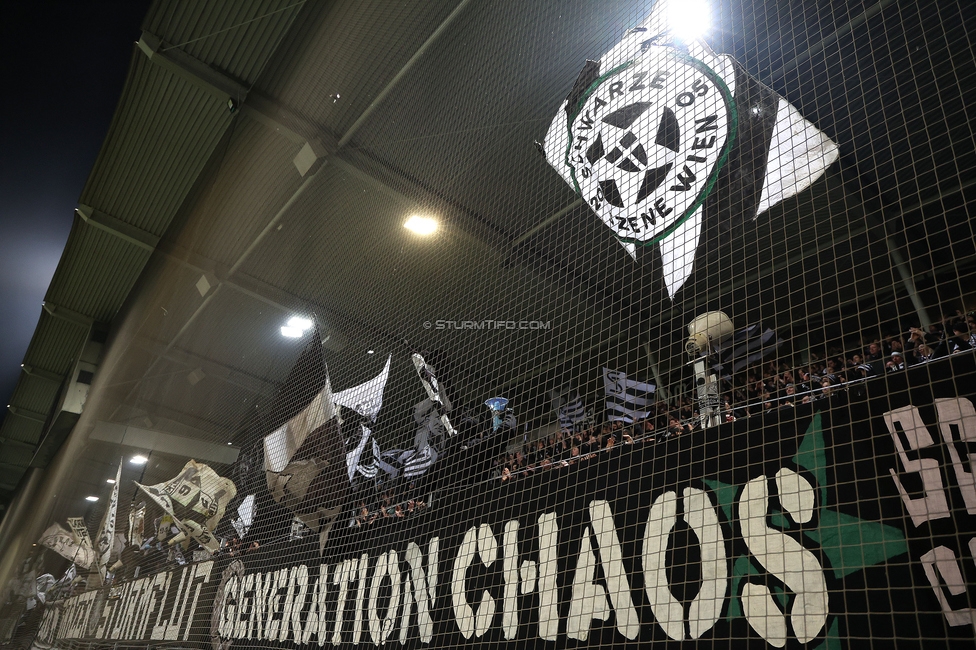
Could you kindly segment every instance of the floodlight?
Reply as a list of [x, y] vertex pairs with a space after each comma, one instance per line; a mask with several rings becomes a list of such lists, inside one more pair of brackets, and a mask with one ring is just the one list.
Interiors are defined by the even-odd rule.
[[417, 215], [412, 215], [404, 224], [405, 228], [421, 236], [427, 236], [436, 232], [438, 225], [437, 221], [431, 218]]
[[296, 316], [294, 316], [287, 321], [287, 326], [299, 329], [303, 331], [310, 329], [313, 325], [313, 321], [307, 318]]
[[671, 0], [668, 9], [668, 25], [672, 34], [681, 41], [692, 41], [703, 36], [710, 26], [710, 14], [708, 2], [701, 0], [683, 0], [679, 1]]

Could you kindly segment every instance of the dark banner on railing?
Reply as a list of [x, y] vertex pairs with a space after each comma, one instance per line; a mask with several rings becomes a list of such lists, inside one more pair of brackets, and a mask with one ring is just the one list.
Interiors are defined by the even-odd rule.
[[49, 604], [35, 643], [40, 648], [71, 640], [165, 642], [224, 650], [246, 647], [360, 645], [451, 646], [490, 643], [513, 648], [600, 645], [630, 646], [659, 640], [690, 647], [720, 646], [837, 648], [890, 639], [919, 647], [925, 639], [951, 639], [971, 649], [976, 621], [976, 472], [976, 374], [970, 354], [883, 377], [818, 400], [668, 440], [619, 445], [591, 459], [516, 480], [487, 482], [441, 498], [426, 512], [364, 528], [347, 528], [334, 534], [320, 557], [317, 539], [266, 546], [242, 556], [218, 558]]

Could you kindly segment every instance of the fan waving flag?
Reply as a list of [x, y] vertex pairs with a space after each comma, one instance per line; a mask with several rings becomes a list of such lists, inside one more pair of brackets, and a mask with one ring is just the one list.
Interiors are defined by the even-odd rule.
[[333, 399], [334, 403], [351, 409], [374, 422], [382, 405], [384, 389], [389, 377], [392, 355], [389, 355], [384, 368], [378, 376], [364, 383], [342, 391], [335, 393]]
[[84, 541], [88, 539], [87, 530], [82, 540], [76, 532], [66, 530], [55, 522], [42, 534], [38, 542], [42, 546], [48, 548], [87, 571], [97, 560], [96, 554], [90, 543]]
[[115, 479], [109, 504], [104, 514], [95, 542], [95, 549], [98, 554], [98, 569], [100, 577], [104, 581], [107, 566], [111, 556], [115, 533], [122, 465], [120, 460]]
[[[319, 535], [320, 550], [324, 547], [334, 523], [347, 501], [350, 486], [348, 478], [342, 429], [321, 344], [317, 328], [268, 411], [276, 422], [281, 422], [263, 439], [265, 475], [271, 498]], [[368, 407], [361, 399], [352, 402], [358, 404], [363, 416], [374, 416], [380, 402]], [[303, 403], [303, 407], [296, 413], [295, 408]]]
[[570, 388], [552, 392], [553, 407], [556, 411], [559, 423], [561, 429], [573, 432], [580, 430], [586, 427], [590, 418], [576, 389]]
[[236, 487], [230, 479], [221, 477], [208, 465], [189, 460], [178, 475], [169, 481], [153, 485], [135, 484], [169, 515], [182, 534], [176, 541], [191, 537], [211, 553], [219, 549], [219, 543], [212, 533], [223, 516], [227, 505], [236, 495]]
[[659, 245], [667, 293], [673, 299], [692, 272], [703, 223], [720, 221], [729, 227], [756, 217], [777, 203], [801, 191], [815, 181], [838, 156], [837, 145], [804, 118], [787, 101], [748, 75], [730, 56], [716, 54], [700, 41], [681, 41], [672, 34], [670, 17], [683, 6], [676, 0], [661, 0], [641, 26], [633, 29], [597, 62], [588, 60], [548, 130], [544, 147], [547, 160], [613, 232], [625, 249], [636, 259], [636, 248]]
[[784, 342], [773, 330], [754, 324], [735, 332], [733, 336], [716, 346], [714, 354], [718, 362], [713, 364], [713, 369], [721, 376], [728, 376], [748, 366], [773, 356], [775, 352]]
[[606, 398], [607, 421], [620, 421], [629, 424], [639, 420], [645, 419], [651, 415], [656, 385], [629, 379], [624, 372], [603, 369]]

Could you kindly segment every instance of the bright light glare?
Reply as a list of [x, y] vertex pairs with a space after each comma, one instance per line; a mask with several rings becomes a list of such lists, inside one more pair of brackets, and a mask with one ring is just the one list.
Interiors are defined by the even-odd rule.
[[298, 329], [303, 330], [307, 330], [311, 328], [313, 324], [312, 320], [302, 317], [294, 316], [287, 321], [287, 326]]
[[99, 499], [99, 497], [91, 495], [85, 497], [86, 500], [90, 502], [97, 502]]
[[710, 16], [709, 5], [703, 0], [681, 0], [680, 2], [672, 0], [668, 9], [668, 25], [673, 35], [677, 38], [684, 41], [690, 41], [703, 36], [709, 27]]
[[280, 328], [282, 336], [289, 338], [299, 338], [303, 336], [305, 332], [313, 327], [313, 320], [306, 318], [297, 316], [293, 316], [287, 321], [286, 325]]
[[367, 354], [374, 354], [374, 350], [369, 350], [368, 349]]
[[433, 234], [437, 230], [438, 226], [437, 221], [431, 218], [417, 215], [413, 215], [404, 223], [404, 227], [416, 234], [425, 236]]
[[130, 459], [130, 463], [137, 465], [142, 465], [148, 462], [148, 458], [142, 455], [135, 455]]
[[110, 478], [106, 480], [106, 483], [111, 484], [115, 484], [117, 480], [113, 479]]

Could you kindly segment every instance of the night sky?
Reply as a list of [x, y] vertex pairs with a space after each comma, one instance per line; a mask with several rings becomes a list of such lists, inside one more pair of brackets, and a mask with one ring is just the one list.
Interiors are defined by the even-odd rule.
[[66, 0], [5, 0], [0, 9], [0, 62], [5, 98], [0, 104], [0, 322], [0, 397], [4, 408], [17, 383], [23, 358], [40, 316], [41, 304], [61, 255], [72, 224], [74, 209], [114, 114], [141, 24], [150, 4], [147, 0], [102, 1]]

